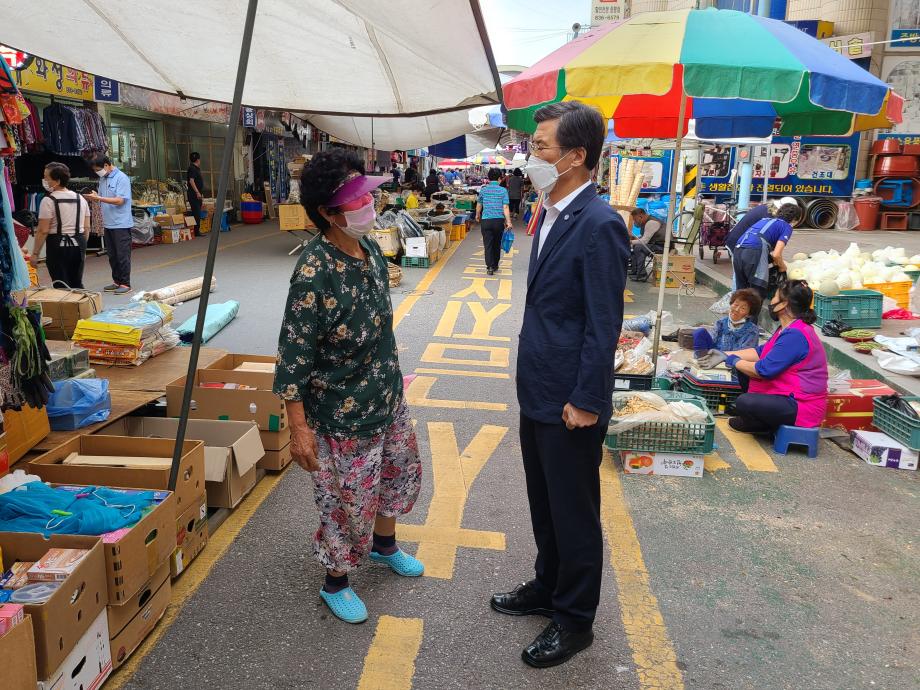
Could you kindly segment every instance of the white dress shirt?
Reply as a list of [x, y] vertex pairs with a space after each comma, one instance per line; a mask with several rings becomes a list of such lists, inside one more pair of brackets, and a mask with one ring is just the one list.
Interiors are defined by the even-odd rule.
[[543, 222], [539, 232], [539, 239], [537, 255], [539, 257], [545, 242], [555, 222], [562, 213], [574, 200], [581, 192], [593, 184], [590, 179], [571, 193], [554, 204], [550, 204], [548, 194], [543, 203], [545, 211]]

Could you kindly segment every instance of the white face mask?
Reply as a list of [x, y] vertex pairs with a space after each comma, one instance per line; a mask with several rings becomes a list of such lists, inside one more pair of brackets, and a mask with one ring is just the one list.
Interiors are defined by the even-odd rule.
[[374, 203], [370, 203], [356, 210], [341, 212], [346, 219], [347, 223], [346, 227], [338, 226], [345, 234], [354, 239], [359, 239], [363, 237], [375, 228], [376, 214]]
[[45, 190], [49, 193], [53, 191], [53, 186], [45, 179], [42, 180], [42, 185]]
[[[538, 191], [548, 193], [552, 191], [558, 179], [561, 175], [556, 168], [554, 163], [550, 163], [532, 154], [525, 166], [525, 170], [532, 184]], [[572, 151], [568, 151], [559, 161], [563, 160]]]
[[97, 171], [96, 170], [96, 174], [101, 178], [104, 177], [108, 174], [107, 173], [105, 169], [101, 169]]

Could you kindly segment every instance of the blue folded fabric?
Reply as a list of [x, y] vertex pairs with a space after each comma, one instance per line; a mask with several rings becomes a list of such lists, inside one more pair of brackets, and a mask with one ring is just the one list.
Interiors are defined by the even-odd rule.
[[[239, 310], [239, 302], [232, 300], [223, 303], [211, 304], [207, 307], [203, 331], [202, 342], [207, 342], [234, 319], [237, 315]], [[197, 318], [197, 314], [186, 320], [176, 329], [182, 342], [192, 343]]]
[[140, 491], [124, 492], [96, 486], [82, 487], [79, 492], [66, 489], [51, 487], [41, 482], [32, 482], [0, 495], [0, 531], [41, 533], [47, 536], [51, 534], [71, 534], [96, 536], [136, 524], [151, 506], [155, 506], [155, 491]]

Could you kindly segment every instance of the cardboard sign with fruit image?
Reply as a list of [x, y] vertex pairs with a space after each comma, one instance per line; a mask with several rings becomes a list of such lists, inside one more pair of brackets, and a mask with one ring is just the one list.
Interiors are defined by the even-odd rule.
[[701, 477], [703, 472], [703, 455], [697, 455], [634, 451], [621, 451], [624, 473], [629, 474]]

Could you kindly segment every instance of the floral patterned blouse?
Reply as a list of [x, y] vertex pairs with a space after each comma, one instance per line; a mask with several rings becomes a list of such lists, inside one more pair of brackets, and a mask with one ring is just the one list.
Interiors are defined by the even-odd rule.
[[392, 323], [393, 313], [389, 292], [387, 263], [375, 241], [366, 238], [359, 241], [367, 254], [367, 261], [348, 256], [320, 233], [304, 249], [293, 274], [280, 336], [274, 391], [285, 400], [303, 401], [307, 420], [315, 431], [340, 438], [365, 437], [381, 433], [391, 424], [396, 407], [402, 397], [402, 381]]

